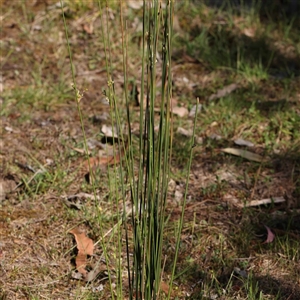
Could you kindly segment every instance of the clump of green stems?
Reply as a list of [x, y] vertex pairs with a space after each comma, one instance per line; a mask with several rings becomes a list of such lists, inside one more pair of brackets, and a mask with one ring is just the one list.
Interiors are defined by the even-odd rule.
[[[119, 149], [123, 149], [125, 153], [123, 161], [119, 166], [114, 166], [115, 173], [120, 179], [121, 187], [111, 188], [110, 201], [117, 203], [122, 196], [123, 202], [123, 211], [118, 212], [121, 221], [117, 225], [116, 243], [118, 267], [117, 274], [117, 288], [113, 288], [111, 272], [109, 272], [109, 278], [112, 298], [123, 299], [122, 277], [124, 265], [122, 261], [122, 231], [125, 235], [126, 249], [126, 267], [128, 278], [128, 293], [129, 299], [159, 299], [161, 295], [161, 283], [163, 276], [163, 267], [166, 260], [163, 254], [164, 231], [167, 221], [166, 212], [167, 196], [172, 156], [173, 118], [171, 111], [172, 87], [171, 55], [172, 49], [172, 24], [174, 12], [174, 5], [173, 0], [167, 0], [163, 8], [160, 0], [144, 1], [143, 6], [143, 23], [140, 96], [145, 95], [146, 103], [145, 108], [141, 100], [139, 115], [139, 129], [138, 146], [134, 145], [131, 128], [132, 120], [132, 114], [130, 110], [128, 84], [128, 49], [126, 32], [126, 22], [124, 21], [122, 1], [120, 0], [120, 20], [122, 36], [124, 90], [126, 105], [126, 120], [128, 132], [122, 133], [121, 108], [115, 90], [112, 72], [111, 52], [108, 21], [105, 25], [102, 18], [102, 32], [106, 61], [107, 79], [108, 85], [105, 93], [111, 108], [112, 127], [116, 128], [121, 137], [116, 143]], [[182, 214], [176, 230], [177, 234], [172, 273], [168, 280], [169, 288], [168, 299], [170, 298], [178, 253], [188, 185], [188, 174], [185, 195], [182, 205]], [[160, 107], [158, 132], [155, 131], [155, 103], [157, 103], [157, 94], [160, 98]], [[129, 187], [131, 203], [131, 211], [129, 215], [125, 208], [126, 191], [128, 185]], [[106, 261], [109, 261], [106, 244], [101, 237], [101, 244]], [[81, 115], [74, 75], [73, 80], [79, 114]], [[99, 0], [100, 17], [105, 10]], [[192, 150], [191, 148], [188, 170], [189, 175], [192, 157]], [[161, 78], [160, 91], [157, 87], [157, 78]], [[101, 231], [99, 236], [103, 237], [103, 224], [100, 224]], [[138, 165], [138, 175], [135, 174], [136, 164]], [[159, 53], [161, 60], [157, 62], [157, 53]], [[157, 75], [158, 63], [161, 71]], [[194, 133], [191, 145], [194, 144]], [[86, 153], [88, 152], [85, 140]], [[101, 216], [98, 222], [102, 222]]]

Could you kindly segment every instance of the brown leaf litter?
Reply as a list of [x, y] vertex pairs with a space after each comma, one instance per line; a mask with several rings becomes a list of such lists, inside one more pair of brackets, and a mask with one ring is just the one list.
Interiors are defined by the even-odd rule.
[[92, 256], [94, 251], [94, 245], [93, 240], [87, 237], [85, 233], [81, 232], [78, 228], [75, 228], [70, 231], [69, 232], [74, 235], [76, 241], [78, 252], [78, 253], [75, 260], [76, 264], [76, 268], [80, 274], [81, 273], [84, 277], [84, 278], [87, 276], [88, 272], [85, 268], [87, 265], [87, 255], [88, 255]]

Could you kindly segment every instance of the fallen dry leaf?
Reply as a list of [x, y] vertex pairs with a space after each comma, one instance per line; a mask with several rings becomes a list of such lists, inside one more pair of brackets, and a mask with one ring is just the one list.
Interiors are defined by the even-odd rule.
[[234, 83], [229, 85], [224, 87], [225, 88], [220, 89], [214, 94], [211, 95], [208, 100], [210, 101], [224, 97], [229, 94], [231, 93], [238, 88], [238, 85]]
[[166, 294], [168, 294], [169, 289], [169, 285], [163, 281], [162, 281], [160, 285], [161, 290]]
[[91, 35], [92, 34], [93, 34], [94, 29], [93, 24], [84, 24], [83, 26], [83, 30], [87, 33]]
[[274, 234], [268, 226], [264, 225], [264, 226], [267, 230], [267, 238], [263, 243], [263, 244], [268, 243], [272, 243], [275, 237], [275, 236]]
[[197, 114], [198, 114], [200, 113], [202, 109], [202, 105], [200, 104], [198, 104], [198, 111], [197, 109], [197, 105], [194, 105], [190, 111], [189, 113], [189, 117], [195, 117], [196, 113], [196, 109], [197, 110]]
[[242, 30], [242, 33], [247, 36], [252, 38], [253, 37], [255, 36], [255, 29], [253, 28], [244, 28], [246, 29]]
[[[161, 291], [167, 295], [168, 295], [170, 286], [169, 285], [169, 284], [163, 281], [161, 281], [160, 286]], [[174, 297], [174, 289], [172, 289], [171, 292], [171, 297]]]
[[252, 142], [239, 138], [235, 140], [234, 139], [234, 143], [237, 145], [242, 146], [253, 147], [254, 145]]
[[[188, 130], [185, 129], [181, 127], [178, 127], [177, 132], [178, 133], [183, 135], [187, 137], [192, 137], [193, 133], [193, 130], [192, 129]], [[203, 141], [202, 137], [195, 136], [195, 140], [197, 144], [202, 144], [203, 142]]]
[[263, 205], [277, 203], [282, 203], [286, 201], [284, 198], [285, 197], [273, 197], [271, 198], [264, 199], [258, 200], [253, 200], [245, 204], [245, 207], [251, 207]]
[[223, 148], [225, 149], [221, 149], [221, 151], [226, 153], [231, 154], [233, 155], [242, 157], [251, 161], [261, 162], [264, 160], [263, 157], [259, 155], [242, 149], [232, 148]]
[[244, 278], [248, 278], [248, 272], [245, 270], [243, 270], [237, 267], [235, 267], [234, 270], [234, 272], [238, 274], [240, 277]]
[[101, 129], [101, 131], [105, 136], [106, 137], [118, 138], [118, 131], [116, 127], [112, 128], [114, 127], [108, 126], [104, 124]]
[[[86, 153], [85, 149], [82, 149], [74, 147], [70, 147], [71, 149], [81, 154], [85, 154]], [[88, 154], [90, 154], [90, 151], [88, 151]]]
[[76, 209], [81, 210], [83, 205], [84, 205], [82, 200], [87, 200], [94, 199], [99, 201], [100, 199], [101, 198], [97, 195], [96, 195], [85, 193], [82, 193], [84, 192], [73, 195], [71, 195], [63, 197], [63, 200], [67, 207]]
[[75, 260], [76, 264], [76, 268], [80, 274], [81, 273], [84, 277], [86, 277], [88, 273], [86, 269], [85, 268], [87, 264], [87, 255], [93, 255], [94, 248], [94, 244], [92, 240], [85, 235], [85, 233], [81, 232], [78, 228], [74, 228], [69, 232], [74, 235], [76, 241], [78, 252], [78, 253]]
[[172, 107], [172, 113], [179, 116], [179, 117], [183, 117], [187, 115], [189, 114], [187, 113], [189, 113], [187, 108], [183, 107], [179, 107], [175, 106], [176, 107]]
[[82, 192], [80, 192], [80, 193], [72, 195], [67, 196], [67, 200], [71, 200], [83, 198], [84, 199], [95, 199], [95, 196], [97, 200], [100, 200], [100, 197], [96, 195]]
[[94, 176], [95, 171], [98, 170], [106, 171], [106, 167], [116, 164], [118, 164], [125, 153], [126, 150], [122, 149], [122, 151], [120, 151], [114, 155], [98, 156], [89, 158], [80, 163], [80, 169], [85, 175], [87, 182], [91, 183], [91, 181], [95, 179]]
[[88, 282], [94, 281], [99, 274], [99, 273], [103, 273], [103, 272], [107, 271], [107, 266], [104, 264], [103, 264], [96, 266], [95, 269], [92, 270], [88, 272], [84, 279], [87, 283]]
[[265, 199], [257, 200], [253, 200], [249, 202], [243, 202], [239, 199], [232, 195], [228, 194], [227, 194], [223, 196], [223, 198], [224, 200], [232, 204], [241, 208], [248, 207], [253, 207], [257, 206], [270, 204], [277, 203], [282, 203], [286, 201], [284, 198], [285, 197], [274, 197]]
[[129, 6], [131, 9], [135, 9], [137, 10], [142, 8], [143, 6], [143, 1], [139, 0], [129, 0], [131, 1], [127, 1], [128, 8]]
[[103, 166], [113, 165], [112, 164], [120, 162], [120, 156], [119, 154], [114, 157], [114, 156], [93, 157], [92, 157], [86, 160], [83, 164], [85, 170], [89, 171], [89, 163], [92, 169], [94, 169]]

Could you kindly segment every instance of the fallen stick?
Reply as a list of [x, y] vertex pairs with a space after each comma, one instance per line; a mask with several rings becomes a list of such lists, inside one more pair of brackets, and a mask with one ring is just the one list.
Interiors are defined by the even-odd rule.
[[274, 197], [265, 199], [257, 200], [253, 200], [249, 202], [244, 204], [245, 207], [251, 207], [263, 205], [275, 203], [281, 203], [287, 201], [283, 198], [285, 197]]

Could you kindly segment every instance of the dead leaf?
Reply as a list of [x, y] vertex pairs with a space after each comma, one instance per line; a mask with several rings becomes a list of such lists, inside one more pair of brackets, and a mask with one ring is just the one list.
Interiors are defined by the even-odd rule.
[[93, 270], [89, 271], [85, 277], [85, 281], [88, 282], [90, 282], [96, 279], [96, 277], [100, 274], [98, 273], [102, 273], [106, 271], [107, 271], [107, 266], [104, 264], [100, 264], [102, 265], [99, 265], [95, 268]]
[[243, 202], [239, 199], [234, 196], [230, 195], [231, 194], [227, 194], [222, 198], [226, 201], [232, 204], [241, 208], [248, 207], [253, 207], [257, 206], [270, 204], [277, 203], [282, 203], [286, 201], [283, 197], [274, 197], [265, 199], [257, 200], [253, 200], [249, 202]]
[[221, 151], [226, 153], [231, 154], [233, 155], [242, 157], [251, 161], [260, 162], [261, 162], [265, 159], [263, 157], [259, 155], [242, 149], [230, 148], [223, 148], [225, 149], [221, 149]]
[[248, 278], [248, 274], [246, 270], [243, 270], [237, 267], [235, 267], [234, 270], [235, 274], [236, 273], [243, 278]]
[[263, 243], [263, 244], [268, 243], [272, 243], [275, 237], [275, 236], [274, 234], [268, 226], [264, 225], [264, 226], [267, 230], [267, 238]]
[[92, 287], [94, 288], [92, 289], [93, 293], [100, 292], [104, 290], [104, 286], [105, 285], [101, 284], [100, 285], [96, 287]]
[[245, 207], [251, 207], [263, 205], [275, 203], [282, 203], [286, 201], [284, 198], [285, 197], [274, 197], [265, 199], [257, 200], [253, 200], [249, 202], [245, 203]]
[[[161, 281], [160, 286], [161, 291], [165, 294], [168, 295], [170, 287], [169, 284], [165, 283], [167, 282]], [[171, 297], [174, 297], [174, 290], [171, 290]]]
[[128, 8], [129, 6], [132, 10], [133, 9], [137, 10], [142, 8], [143, 6], [143, 1], [139, 0], [131, 0], [127, 1]]
[[71, 276], [72, 278], [78, 280], [82, 280], [83, 279], [83, 275], [80, 273], [74, 270], [73, 272], [72, 270]]
[[179, 116], [179, 117], [183, 117], [187, 115], [189, 114], [187, 113], [189, 113], [187, 108], [183, 107], [174, 106], [176, 107], [172, 107], [172, 113]]
[[161, 281], [160, 287], [162, 291], [166, 294], [168, 294], [169, 289], [169, 285], [163, 281]]
[[108, 166], [115, 165], [113, 164], [118, 164], [125, 153], [126, 150], [122, 149], [122, 151], [120, 151], [114, 155], [110, 155], [93, 157], [87, 159], [81, 163], [80, 170], [86, 175], [84, 175], [87, 182], [90, 183], [95, 179], [94, 174], [95, 176], [94, 171], [99, 170], [106, 171]]
[[[190, 111], [189, 113], [189, 117], [195, 117], [197, 106], [197, 105], [194, 105]], [[200, 104], [198, 104], [198, 106], [197, 115], [200, 111], [201, 112], [202, 109], [202, 105]]]
[[91, 35], [92, 34], [93, 34], [94, 29], [93, 24], [84, 24], [83, 26], [83, 30], [87, 33]]
[[108, 126], [104, 124], [101, 129], [101, 132], [107, 137], [118, 138], [118, 134], [117, 129], [116, 127], [112, 128], [111, 126]]
[[188, 130], [181, 127], [178, 127], [177, 129], [177, 133], [178, 133], [187, 137], [191, 137], [193, 133], [193, 132], [192, 130]]
[[217, 140], [217, 141], [222, 139], [222, 136], [219, 135], [215, 133], [213, 133], [208, 137], [213, 140]]
[[238, 85], [234, 83], [229, 85], [224, 87], [225, 88], [220, 89], [214, 94], [211, 95], [208, 100], [211, 101], [217, 99], [222, 98], [231, 93], [238, 88]]
[[76, 201], [71, 201], [67, 199], [64, 199], [64, 202], [66, 206], [70, 208], [74, 208], [78, 210], [81, 210], [82, 206], [82, 204], [78, 201], [74, 202]]
[[76, 264], [76, 267], [79, 273], [80, 273], [85, 277], [86, 277], [88, 273], [86, 269], [85, 268], [87, 264], [87, 255], [93, 255], [94, 248], [94, 244], [92, 240], [85, 235], [85, 233], [81, 232], [78, 228], [74, 228], [69, 232], [74, 235], [77, 245], [78, 253], [75, 260]]
[[113, 165], [115, 163], [119, 163], [120, 161], [120, 154], [117, 154], [114, 158], [113, 154], [112, 156], [92, 157], [88, 159], [83, 164], [84, 169], [88, 172], [89, 170], [89, 163], [92, 169], [94, 169], [103, 166]]
[[66, 196], [67, 197], [63, 197], [63, 200], [67, 207], [72, 208], [74, 208], [78, 210], [81, 210], [83, 205], [83, 199], [87, 200], [91, 199], [100, 200], [100, 197], [96, 195], [85, 193], [78, 193], [78, 194]]
[[253, 28], [245, 28], [242, 32], [243, 34], [247, 36], [252, 38], [253, 37], [255, 36], [255, 29]]
[[174, 196], [176, 202], [179, 203], [180, 203], [180, 201], [183, 197], [183, 193], [179, 192], [181, 191], [176, 190]]
[[[188, 137], [192, 137], [193, 133], [193, 129], [187, 130], [181, 127], [178, 127], [177, 132], [178, 133], [184, 136]], [[197, 144], [202, 144], [203, 142], [203, 141], [202, 137], [195, 136], [195, 140]]]
[[[78, 148], [74, 147], [70, 147], [71, 149], [81, 154], [85, 154], [86, 153], [85, 149]], [[88, 151], [88, 154], [90, 154], [90, 151]]]
[[254, 145], [252, 142], [239, 138], [235, 140], [234, 139], [234, 143], [237, 145], [242, 146], [253, 147]]
[[82, 192], [79, 193], [74, 195], [71, 195], [67, 196], [67, 200], [71, 200], [83, 198], [84, 199], [95, 199], [96, 197], [96, 200], [100, 200], [100, 197], [96, 195]]

